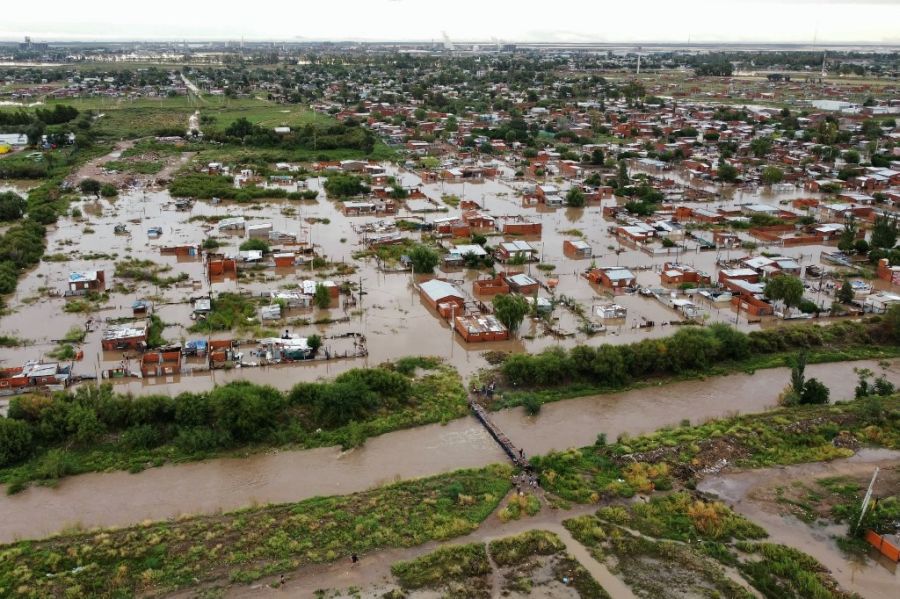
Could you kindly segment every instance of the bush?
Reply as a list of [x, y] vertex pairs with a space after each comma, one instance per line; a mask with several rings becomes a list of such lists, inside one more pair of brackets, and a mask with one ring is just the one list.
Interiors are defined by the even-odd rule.
[[104, 183], [101, 187], [99, 192], [102, 197], [114, 197], [118, 195], [118, 189], [113, 185], [108, 183]]
[[4, 192], [0, 194], [0, 221], [7, 222], [17, 220], [23, 216], [27, 207], [27, 203], [25, 199], [13, 192]]
[[410, 260], [416, 273], [425, 274], [432, 273], [434, 269], [438, 264], [440, 259], [436, 251], [429, 247], [422, 244], [418, 244], [410, 250], [409, 255]]
[[241, 251], [260, 251], [265, 254], [270, 252], [270, 247], [268, 243], [261, 239], [253, 238], [245, 241], [240, 244], [239, 249]]
[[31, 452], [32, 434], [30, 427], [24, 422], [3, 417], [0, 417], [0, 466], [6, 466], [17, 462], [25, 458]]

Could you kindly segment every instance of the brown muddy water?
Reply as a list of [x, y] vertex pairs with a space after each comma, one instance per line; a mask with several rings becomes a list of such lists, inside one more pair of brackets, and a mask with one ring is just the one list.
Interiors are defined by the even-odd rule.
[[[56, 488], [33, 487], [13, 496], [0, 495], [0, 542], [45, 536], [72, 527], [118, 527], [145, 521], [236, 509], [248, 505], [298, 501], [312, 496], [350, 493], [401, 480], [505, 461], [505, 455], [474, 419], [469, 417], [441, 425], [437, 424], [389, 433], [369, 440], [363, 447], [344, 453], [335, 448], [267, 452], [245, 458], [223, 459], [153, 468], [134, 475], [124, 472], [86, 474], [63, 479]], [[741, 412], [757, 412], [775, 404], [778, 394], [788, 382], [789, 370], [783, 368], [760, 371], [753, 375], [740, 374], [558, 402], [544, 406], [537, 417], [528, 417], [521, 408], [495, 413], [495, 422], [528, 454], [588, 445], [603, 431], [612, 440], [623, 433], [638, 435], [687, 419], [694, 423]], [[851, 396], [855, 380], [852, 367], [879, 368], [873, 361], [808, 366], [807, 377], [817, 377], [831, 387], [834, 399]], [[887, 374], [890, 379], [900, 384], [900, 361], [895, 360]]]
[[[589, 315], [596, 305], [614, 300], [629, 309], [627, 317], [592, 338], [579, 331], [580, 319], [563, 307], [557, 307], [559, 328], [575, 334], [559, 339], [531, 321], [524, 323], [518, 341], [466, 345], [419, 297], [410, 273], [381, 273], [373, 260], [354, 261], [351, 255], [365, 247], [354, 227], [379, 220], [373, 217], [345, 217], [338, 203], [321, 198], [316, 202], [267, 201], [257, 204], [195, 202], [190, 211], [177, 211], [170, 195], [143, 178], [141, 186], [112, 199], [86, 198], [72, 206], [81, 209], [82, 218], [63, 218], [48, 234], [47, 256], [59, 261], [45, 260], [23, 278], [15, 294], [7, 300], [11, 312], [0, 318], [0, 333], [27, 340], [25, 347], [0, 349], [0, 363], [11, 368], [26, 360], [45, 359], [70, 328], [84, 326], [89, 316], [100, 322], [83, 342], [84, 359], [73, 366], [76, 375], [98, 376], [104, 370], [119, 366], [120, 353], [99, 351], [105, 320], [132, 316], [130, 307], [135, 299], [152, 298], [162, 319], [168, 324], [163, 336], [174, 343], [203, 337], [187, 330], [193, 323], [187, 298], [225, 291], [256, 294], [293, 285], [316, 274], [306, 269], [269, 269], [255, 279], [206, 281], [202, 262], [160, 255], [160, 247], [196, 243], [217, 232], [201, 218], [240, 214], [252, 222], [271, 222], [275, 228], [309, 240], [319, 254], [332, 262], [356, 265], [357, 273], [331, 279], [361, 285], [365, 293], [356, 309], [336, 306], [328, 310], [291, 310], [286, 319], [305, 318], [309, 320], [349, 317], [349, 321], [327, 325], [290, 325], [286, 320], [263, 323], [269, 329], [305, 335], [317, 333], [325, 337], [327, 349], [342, 352], [341, 342], [327, 338], [353, 332], [367, 336], [368, 357], [273, 368], [249, 368], [213, 373], [189, 370], [176, 377], [119, 380], [118, 389], [136, 394], [197, 391], [240, 378], [287, 388], [301, 381], [331, 376], [352, 367], [368, 366], [412, 354], [441, 356], [466, 376], [485, 366], [484, 351], [493, 350], [536, 352], [555, 345], [622, 343], [671, 334], [674, 327], [636, 328], [637, 323], [679, 321], [681, 316], [655, 299], [637, 295], [612, 296], [610, 292], [590, 285], [579, 274], [592, 263], [647, 269], [636, 272], [640, 285], [659, 287], [659, 273], [664, 262], [678, 260], [715, 275], [717, 252], [684, 251], [651, 255], [623, 246], [606, 231], [613, 223], [602, 218], [600, 207], [547, 209], [521, 206], [522, 183], [501, 179], [472, 183], [423, 184], [415, 174], [387, 165], [388, 172], [397, 175], [404, 185], [417, 186], [437, 202], [444, 193], [475, 200], [496, 217], [525, 215], [543, 222], [543, 237], [535, 242], [543, 263], [556, 267], [551, 276], [560, 280], [556, 293], [573, 299]], [[123, 282], [127, 288], [114, 291], [109, 302], [92, 315], [63, 312], [66, 299], [49, 295], [51, 290], [62, 290], [71, 271], [105, 269], [108, 288]], [[172, 270], [161, 276], [188, 275], [188, 280], [168, 289], [114, 278], [115, 263], [129, 256], [153, 261]], [[705, 322], [735, 322], [744, 331], [775, 325], [771, 319], [752, 325], [729, 308], [699, 301]], [[715, 206], [751, 201], [775, 204], [802, 194], [795, 191], [781, 194], [734, 192], [707, 205]], [[577, 229], [594, 248], [594, 260], [571, 260], [562, 254], [562, 240], [574, 238]], [[807, 264], [818, 263], [822, 246], [808, 246], [778, 250]], [[469, 295], [475, 271], [455, 270], [436, 274], [457, 281]], [[235, 252], [243, 237], [218, 234], [224, 252]], [[161, 238], [151, 240], [146, 231], [158, 225], [163, 231]], [[532, 265], [523, 268], [539, 279], [550, 278]], [[129, 234], [115, 235], [116, 224], [125, 224]], [[322, 181], [310, 178], [309, 188], [318, 189]], [[738, 249], [720, 255], [733, 258], [742, 255]], [[234, 333], [219, 333], [214, 338], [240, 337]], [[328, 223], [310, 224], [310, 219], [328, 219]], [[398, 217], [415, 217], [402, 209]], [[813, 297], [825, 303], [824, 293]], [[443, 213], [424, 215], [429, 220]], [[190, 158], [184, 154], [175, 164]]]
[[769, 534], [769, 541], [794, 547], [814, 557], [828, 569], [844, 590], [857, 593], [867, 599], [895, 599], [900, 589], [900, 568], [879, 557], [876, 552], [860, 559], [848, 559], [839, 549], [834, 538], [846, 534], [846, 525], [810, 525], [793, 516], [778, 514], [778, 506], [755, 498], [756, 494], [780, 486], [834, 476], [870, 476], [875, 467], [900, 464], [900, 452], [884, 450], [863, 449], [851, 458], [824, 463], [805, 464], [772, 469], [747, 471], [706, 478], [698, 485], [698, 489], [718, 496], [738, 512], [764, 527]]

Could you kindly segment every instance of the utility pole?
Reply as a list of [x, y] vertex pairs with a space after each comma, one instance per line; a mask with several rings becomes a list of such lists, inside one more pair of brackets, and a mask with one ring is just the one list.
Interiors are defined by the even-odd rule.
[[873, 490], [880, 468], [876, 467], [862, 503], [860, 515], [854, 528], [854, 532], [858, 529], [861, 524], [869, 505], [873, 492]]

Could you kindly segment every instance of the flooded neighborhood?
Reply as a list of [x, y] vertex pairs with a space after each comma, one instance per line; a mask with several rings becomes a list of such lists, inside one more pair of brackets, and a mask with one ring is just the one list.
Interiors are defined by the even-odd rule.
[[894, 598], [900, 585], [900, 393], [900, 56], [891, 44], [770, 45], [454, 40], [444, 30], [432, 41], [299, 41], [67, 42], [23, 34], [0, 44], [0, 594], [19, 597], [583, 597]]

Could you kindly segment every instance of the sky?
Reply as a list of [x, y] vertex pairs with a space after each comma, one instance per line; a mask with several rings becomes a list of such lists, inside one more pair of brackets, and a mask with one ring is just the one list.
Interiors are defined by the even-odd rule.
[[29, 34], [36, 41], [93, 40], [225, 40], [330, 41], [364, 40], [368, 41], [441, 40], [445, 31], [450, 39], [461, 41], [632, 42], [791, 42], [900, 44], [900, 0], [453, 0], [442, 2], [423, 0], [336, 0], [329, 2], [305, 0], [252, 0], [244, 3], [231, 0], [155, 0], [151, 2], [95, 0], [46, 0], [42, 2], [20, 2], [6, 0], [0, 14], [0, 40], [17, 41]]

